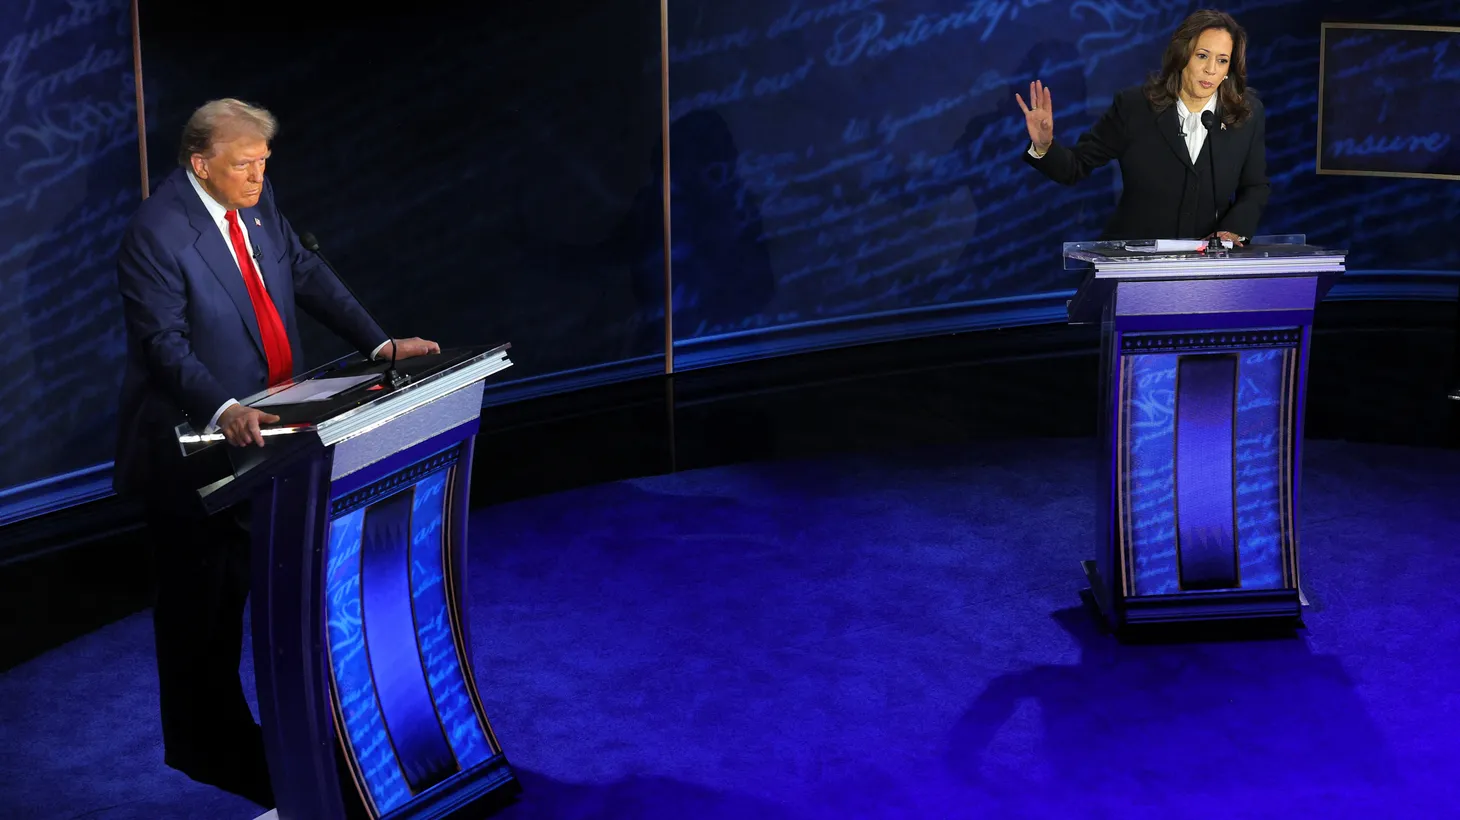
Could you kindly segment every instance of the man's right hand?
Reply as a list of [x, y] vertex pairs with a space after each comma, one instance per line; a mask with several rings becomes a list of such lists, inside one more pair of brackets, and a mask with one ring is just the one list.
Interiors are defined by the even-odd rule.
[[227, 408], [220, 416], [217, 422], [219, 430], [230, 444], [241, 447], [253, 444], [264, 447], [264, 438], [260, 425], [278, 422], [280, 417], [238, 403]]

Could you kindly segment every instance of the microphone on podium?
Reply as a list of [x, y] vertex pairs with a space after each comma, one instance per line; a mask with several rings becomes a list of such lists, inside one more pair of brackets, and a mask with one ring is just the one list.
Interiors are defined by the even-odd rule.
[[[377, 325], [383, 327], [366, 305], [355, 293], [346, 280], [337, 271], [322, 252], [318, 241], [312, 233], [306, 232], [299, 232], [298, 237], [302, 246], [307, 250], [317, 255], [324, 264], [355, 300], [366, 312]], [[393, 338], [389, 340], [391, 354], [390, 362], [384, 377], [392, 389], [400, 388], [410, 382], [410, 377], [398, 372], [396, 368], [396, 344]]]
[[[1214, 210], [1214, 224], [1211, 235], [1215, 238], [1220, 225], [1221, 210], [1218, 200], [1214, 155], [1215, 147], [1214, 142], [1217, 119], [1213, 112], [1208, 110], [1201, 113], [1201, 124], [1207, 131], [1206, 147], [1209, 160], [1210, 180]], [[1219, 243], [1223, 240], [1217, 239]]]

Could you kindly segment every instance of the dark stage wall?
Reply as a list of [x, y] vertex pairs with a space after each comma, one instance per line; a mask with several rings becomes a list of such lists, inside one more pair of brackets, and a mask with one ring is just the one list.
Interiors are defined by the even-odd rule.
[[0, 395], [0, 525], [17, 487], [79, 470], [74, 480], [99, 486], [107, 483], [124, 340], [112, 268], [122, 230], [141, 197], [131, 28], [128, 0], [65, 3], [13, 0], [0, 5], [0, 349], [5, 364]]
[[[1113, 93], [1155, 67], [1169, 32], [1195, 3], [1101, 0], [819, 0], [668, 3], [668, 100], [661, 98], [660, 4], [651, 0], [564, 0], [311, 17], [297, 4], [262, 1], [243, 22], [209, 20], [194, 4], [143, 0], [139, 6], [149, 177], [153, 186], [173, 167], [185, 116], [204, 99], [235, 95], [270, 107], [283, 123], [269, 171], [282, 206], [297, 228], [317, 234], [330, 258], [395, 335], [427, 335], [449, 345], [512, 341], [516, 365], [488, 390], [490, 403], [665, 370], [662, 106], [673, 116], [670, 141], [674, 367], [684, 369], [824, 347], [988, 327], [1059, 321], [1076, 276], [1061, 269], [1059, 242], [1098, 236], [1118, 194], [1114, 165], [1072, 190], [1049, 183], [1019, 162], [1024, 127], [1012, 95], [1037, 74], [1055, 89], [1057, 136], [1071, 141], [1104, 109]], [[112, 265], [119, 233], [140, 195], [128, 3], [19, 0], [0, 9], [0, 180], [0, 335], [10, 356], [10, 387], [0, 394], [0, 522], [36, 505], [48, 476], [97, 469], [52, 485], [62, 502], [107, 489], [122, 338]], [[1313, 243], [1351, 248], [1351, 269], [1369, 272], [1364, 298], [1443, 294], [1414, 286], [1460, 271], [1459, 188], [1450, 181], [1317, 176], [1315, 172], [1320, 22], [1336, 19], [1460, 22], [1460, 7], [1442, 0], [1388, 3], [1240, 0], [1227, 6], [1251, 32], [1250, 79], [1266, 101], [1272, 198], [1263, 232], [1305, 232]], [[346, 350], [313, 324], [305, 328], [306, 362], [315, 365]], [[1425, 57], [1454, 64], [1460, 53]]]

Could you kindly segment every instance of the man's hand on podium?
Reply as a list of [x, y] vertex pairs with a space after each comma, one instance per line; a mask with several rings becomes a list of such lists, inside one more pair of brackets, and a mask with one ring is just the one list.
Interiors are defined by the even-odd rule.
[[240, 404], [235, 404], [226, 409], [220, 416], [217, 423], [219, 430], [230, 444], [241, 447], [255, 444], [260, 447], [264, 446], [264, 437], [259, 426], [263, 425], [280, 421], [278, 416]]
[[[440, 345], [435, 342], [416, 337], [404, 339], [392, 339], [392, 343], [396, 346], [395, 357], [397, 361], [414, 357], [441, 353]], [[378, 359], [388, 361], [391, 357], [390, 345], [388, 345], [379, 351], [377, 355]]]

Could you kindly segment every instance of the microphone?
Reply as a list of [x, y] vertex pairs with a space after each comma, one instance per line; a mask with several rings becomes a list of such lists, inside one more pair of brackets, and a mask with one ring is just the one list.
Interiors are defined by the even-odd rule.
[[1221, 211], [1217, 193], [1217, 185], [1214, 156], [1215, 148], [1214, 142], [1215, 136], [1215, 127], [1218, 121], [1213, 111], [1204, 111], [1201, 115], [1201, 123], [1207, 131], [1207, 152], [1209, 160], [1210, 174], [1210, 180], [1214, 210], [1214, 224], [1212, 234], [1215, 238], [1220, 224]]
[[[321, 251], [319, 243], [313, 234], [308, 232], [300, 232], [297, 237], [304, 248], [318, 256], [325, 265], [351, 296], [366, 312], [376, 324], [381, 325], [370, 312], [362, 300], [358, 297], [345, 279], [339, 275], [337, 271]], [[410, 383], [410, 376], [397, 372], [396, 365], [396, 344], [393, 338], [389, 340], [391, 356], [389, 365], [385, 373], [385, 378], [393, 390]]]

